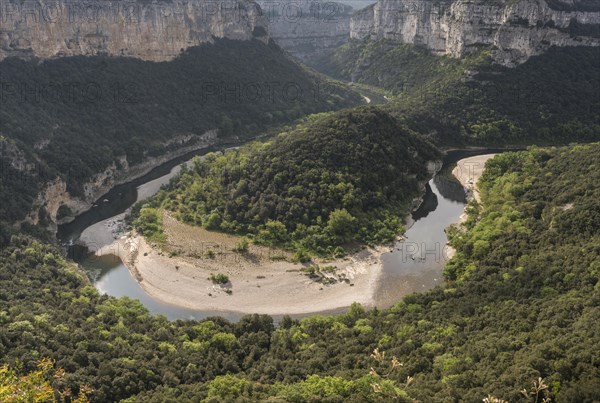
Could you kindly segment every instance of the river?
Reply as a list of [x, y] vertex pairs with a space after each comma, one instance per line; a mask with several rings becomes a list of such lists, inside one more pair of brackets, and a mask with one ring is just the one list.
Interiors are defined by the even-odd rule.
[[[70, 257], [78, 261], [98, 291], [112, 296], [138, 299], [151, 313], [164, 315], [170, 319], [201, 319], [212, 316], [220, 316], [230, 320], [239, 320], [241, 314], [206, 311], [198, 311], [167, 304], [148, 295], [131, 275], [126, 266], [115, 256], [87, 257], [86, 248], [76, 246], [83, 242], [92, 252], [112, 242], [127, 211], [133, 204], [154, 194], [179, 171], [180, 164], [192, 157], [187, 155], [158, 167], [146, 175], [132, 182], [117, 186], [95, 203], [96, 207], [82, 214], [69, 224], [59, 226], [57, 235], [62, 244], [76, 244], [68, 249]], [[383, 272], [376, 296], [376, 306], [383, 308], [391, 306], [405, 295], [434, 288], [442, 282], [442, 271], [447, 259], [447, 239], [445, 230], [449, 225], [458, 222], [466, 204], [466, 195], [460, 183], [450, 175], [452, 168], [458, 160], [471, 156], [505, 151], [498, 149], [481, 149], [477, 150], [456, 150], [447, 152], [440, 170], [427, 185], [422, 204], [412, 215], [412, 226], [407, 230], [405, 240], [397, 243], [383, 257]], [[336, 310], [325, 314], [340, 313], [344, 310]], [[207, 149], [201, 154], [214, 150]]]

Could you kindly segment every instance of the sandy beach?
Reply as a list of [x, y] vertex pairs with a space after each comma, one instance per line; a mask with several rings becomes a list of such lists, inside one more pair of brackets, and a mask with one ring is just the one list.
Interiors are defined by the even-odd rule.
[[[314, 278], [310, 278], [304, 270], [310, 265], [290, 262], [290, 255], [284, 251], [251, 245], [246, 253], [234, 252], [234, 248], [239, 238], [222, 233], [210, 232], [201, 228], [184, 224], [165, 214], [164, 225], [167, 238], [166, 246], [160, 248], [147, 242], [143, 237], [135, 235], [123, 237], [98, 251], [97, 255], [118, 255], [146, 292], [161, 301], [190, 309], [278, 315], [283, 314], [301, 314], [333, 310], [346, 307], [357, 301], [368, 308], [374, 306], [374, 296], [382, 270], [381, 255], [390, 248], [367, 249], [347, 258], [330, 261], [315, 261], [323, 270]], [[209, 275], [218, 273], [227, 275], [230, 281], [224, 285], [214, 284]]]
[[452, 173], [461, 183], [467, 192], [468, 199], [473, 198], [479, 202], [480, 202], [480, 196], [476, 185], [483, 172], [486, 162], [498, 154], [488, 154], [484, 155], [480, 155], [466, 158], [458, 161], [455, 168], [453, 169]]

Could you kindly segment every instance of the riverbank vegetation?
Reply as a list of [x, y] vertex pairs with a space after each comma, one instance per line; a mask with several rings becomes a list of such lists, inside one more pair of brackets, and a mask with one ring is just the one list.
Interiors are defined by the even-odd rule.
[[222, 154], [209, 154], [203, 159], [196, 159], [190, 168], [185, 170], [143, 207], [133, 224], [143, 234], [154, 231], [156, 219], [144, 215], [164, 209], [174, 212], [179, 220], [211, 230], [222, 231], [250, 237], [256, 244], [294, 249], [299, 260], [305, 260], [307, 253], [327, 256], [344, 255], [344, 245], [355, 243], [375, 245], [393, 241], [403, 230], [403, 220], [431, 174], [427, 169], [427, 162], [437, 160], [441, 155], [435, 147], [398, 123], [394, 118], [375, 108], [361, 108], [317, 117], [288, 133], [283, 133], [268, 142], [259, 142]]
[[0, 355], [2, 364], [21, 363], [23, 373], [32, 372], [42, 357], [48, 357], [66, 371], [59, 388], [69, 387], [76, 396], [80, 385], [91, 385], [91, 401], [216, 401], [277, 399], [284, 401], [404, 401], [481, 400], [489, 396], [510, 401], [532, 401], [537, 387], [552, 400], [590, 402], [600, 400], [599, 335], [600, 205], [600, 172], [597, 168], [600, 143], [562, 148], [538, 149], [500, 155], [491, 160], [481, 180], [481, 206], [469, 209], [471, 216], [467, 229], [454, 231], [451, 242], [458, 252], [447, 268], [447, 284], [425, 293], [407, 296], [390, 309], [366, 311], [354, 304], [346, 314], [328, 317], [314, 316], [297, 321], [285, 316], [276, 329], [268, 316], [250, 315], [233, 324], [217, 317], [202, 321], [179, 320], [170, 322], [164, 316], [151, 316], [138, 300], [100, 296], [78, 270], [66, 263], [56, 249], [24, 235], [10, 234], [2, 238], [0, 253]]

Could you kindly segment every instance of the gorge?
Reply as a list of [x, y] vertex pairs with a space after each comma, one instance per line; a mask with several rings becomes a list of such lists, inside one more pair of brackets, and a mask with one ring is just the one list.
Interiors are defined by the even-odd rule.
[[[7, 0], [0, 2], [0, 401], [14, 402], [332, 402], [600, 402], [600, 168], [600, 28], [598, 0], [399, 0], [279, 1], [219, 0], [51, 1]], [[285, 15], [267, 12], [275, 6], [304, 11]], [[323, 23], [335, 9], [336, 24]]]

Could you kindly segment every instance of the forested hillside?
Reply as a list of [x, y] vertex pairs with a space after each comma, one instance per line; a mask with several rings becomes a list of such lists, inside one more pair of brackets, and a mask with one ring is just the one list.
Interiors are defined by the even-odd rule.
[[139, 163], [149, 156], [159, 156], [190, 143], [208, 130], [218, 129], [221, 140], [242, 139], [262, 134], [270, 127], [287, 124], [308, 114], [337, 109], [362, 103], [359, 96], [312, 73], [293, 61], [274, 43], [267, 45], [259, 41], [237, 41], [222, 39], [209, 44], [188, 49], [173, 61], [157, 63], [122, 57], [70, 57], [42, 61], [11, 58], [1, 61], [2, 103], [0, 109], [0, 186], [3, 190], [0, 197], [0, 218], [11, 221], [24, 218], [39, 190], [58, 175], [67, 181], [67, 189], [74, 197], [82, 194], [84, 184], [119, 158], [125, 156], [129, 165]]
[[[186, 10], [180, 23], [153, 30], [163, 16], [144, 14], [142, 25], [79, 25], [33, 24], [28, 18], [0, 34], [5, 56], [43, 54], [21, 35], [41, 32], [61, 49], [96, 55], [68, 57], [51, 47], [48, 59], [10, 57], [0, 61], [0, 402], [60, 401], [73, 402], [412, 402], [600, 402], [600, 47], [549, 47], [551, 43], [584, 43], [581, 37], [598, 38], [597, 15], [583, 15], [599, 11], [598, 0], [545, 0], [550, 9], [574, 12], [557, 27], [548, 10], [536, 21], [494, 12], [494, 4], [527, 8], [537, 17], [545, 2], [444, 2], [397, 8], [392, 0], [364, 12], [361, 26], [356, 18], [348, 27], [366, 41], [353, 40], [313, 63], [318, 73], [294, 61], [268, 37], [266, 21], [252, 21], [247, 13], [238, 21], [208, 21], [204, 2], [151, 3], [154, 10]], [[324, 261], [397, 239], [432, 174], [430, 162], [444, 158], [440, 149], [537, 144], [524, 151], [503, 153], [489, 160], [478, 185], [482, 200], [469, 202], [465, 221], [446, 229], [453, 252], [435, 289], [406, 296], [390, 308], [367, 310], [355, 302], [344, 314], [295, 318], [250, 314], [233, 323], [217, 316], [203, 320], [173, 320], [153, 314], [138, 300], [101, 295], [81, 269], [68, 259], [51, 232], [50, 211], [72, 216], [65, 199], [85, 210], [101, 190], [134, 175], [132, 166], [163, 160], [199, 147], [202, 134], [219, 132], [214, 151], [260, 137], [259, 141], [196, 158], [155, 196], [134, 207], [129, 224], [150, 242], [134, 252], [150, 258], [167, 236], [161, 224], [164, 212], [184, 223], [239, 236], [233, 251], [244, 255], [250, 242], [286, 251], [269, 260]], [[436, 56], [423, 48], [374, 37], [401, 38], [410, 25], [418, 33], [412, 42], [434, 44], [448, 31], [449, 45], [466, 48], [455, 58]], [[110, 43], [124, 43], [121, 54], [154, 56], [152, 48], [170, 55], [164, 63], [98, 54], [99, 48], [119, 53]], [[493, 63], [491, 55], [513, 50], [537, 55], [512, 68]], [[208, 40], [204, 45], [187, 48], [171, 61], [173, 46], [145, 36], [146, 27], [163, 39], [172, 34], [186, 46]], [[316, 294], [328, 291], [307, 276], [322, 268], [307, 264], [287, 271], [313, 286]], [[224, 294], [233, 294], [228, 274], [212, 273], [202, 279]], [[459, 25], [447, 25], [431, 13], [441, 5], [458, 9]], [[98, 232], [108, 237], [123, 223], [113, 216]], [[354, 266], [364, 272], [387, 257], [372, 256]], [[226, 13], [252, 4], [234, 1], [215, 11]], [[321, 47], [339, 26], [331, 25], [326, 36], [311, 35]], [[475, 38], [502, 36], [492, 48]], [[356, 298], [360, 284], [348, 283], [349, 296]], [[166, 261], [182, 251], [156, 251]], [[43, 200], [39, 192], [61, 180]], [[168, 273], [160, 271], [161, 280], [177, 284]], [[301, 31], [284, 21], [292, 38]], [[211, 32], [248, 41], [213, 38]], [[484, 10], [479, 22], [469, 10]], [[418, 10], [422, 18], [403, 20]], [[111, 195], [110, 211], [120, 206]], [[507, 21], [512, 31], [496, 29]], [[210, 247], [201, 257], [215, 258]], [[500, 14], [506, 21], [489, 23]], [[107, 169], [107, 177], [94, 178]]]
[[587, 145], [506, 153], [491, 160], [480, 184], [482, 205], [472, 204], [466, 228], [452, 231], [452, 243], [458, 251], [447, 270], [448, 284], [425, 293], [408, 296], [391, 309], [366, 312], [355, 304], [346, 315], [328, 317], [316, 316], [297, 321], [284, 318], [276, 330], [270, 317], [253, 315], [233, 325], [221, 319], [170, 322], [163, 317], [152, 317], [138, 301], [101, 296], [72, 268], [67, 265], [56, 250], [24, 236], [3, 234], [0, 261], [0, 355], [2, 363], [22, 363], [22, 372], [31, 371], [42, 357], [51, 357], [68, 373], [59, 381], [49, 377], [56, 389], [70, 387], [76, 396], [80, 385], [89, 384], [94, 390], [89, 397], [94, 401], [195, 401], [318, 401], [434, 401], [457, 400], [476, 403], [487, 397], [515, 401], [540, 402], [544, 396], [559, 402], [592, 402], [600, 400], [600, 331], [597, 319], [600, 315], [600, 172], [598, 165], [599, 143]]
[[482, 145], [559, 143], [564, 145], [570, 141], [597, 141], [600, 137], [600, 69], [600, 49], [593, 47], [554, 48], [514, 68], [509, 68], [493, 64], [489, 57], [490, 48], [482, 47], [476, 52], [460, 59], [434, 56], [426, 49], [385, 40], [373, 41], [352, 41], [321, 60], [317, 69], [340, 79], [382, 87], [394, 95], [385, 109], [404, 120], [414, 130], [429, 135], [441, 144], [459, 144]]
[[361, 108], [317, 117], [287, 133], [283, 133], [269, 142], [257, 143], [220, 155], [213, 154], [199, 160], [148, 203], [136, 223], [141, 231], [151, 236], [155, 228], [148, 220], [157, 216], [147, 209], [155, 208], [173, 211], [180, 220], [207, 228], [249, 236], [261, 244], [291, 247], [301, 256], [314, 253], [322, 255], [345, 254], [341, 246], [354, 242], [372, 245], [392, 241], [402, 230], [404, 217], [410, 210], [414, 198], [420, 196], [423, 182], [428, 180], [427, 162], [440, 158], [439, 151], [416, 134], [402, 126], [391, 116], [375, 108]]

